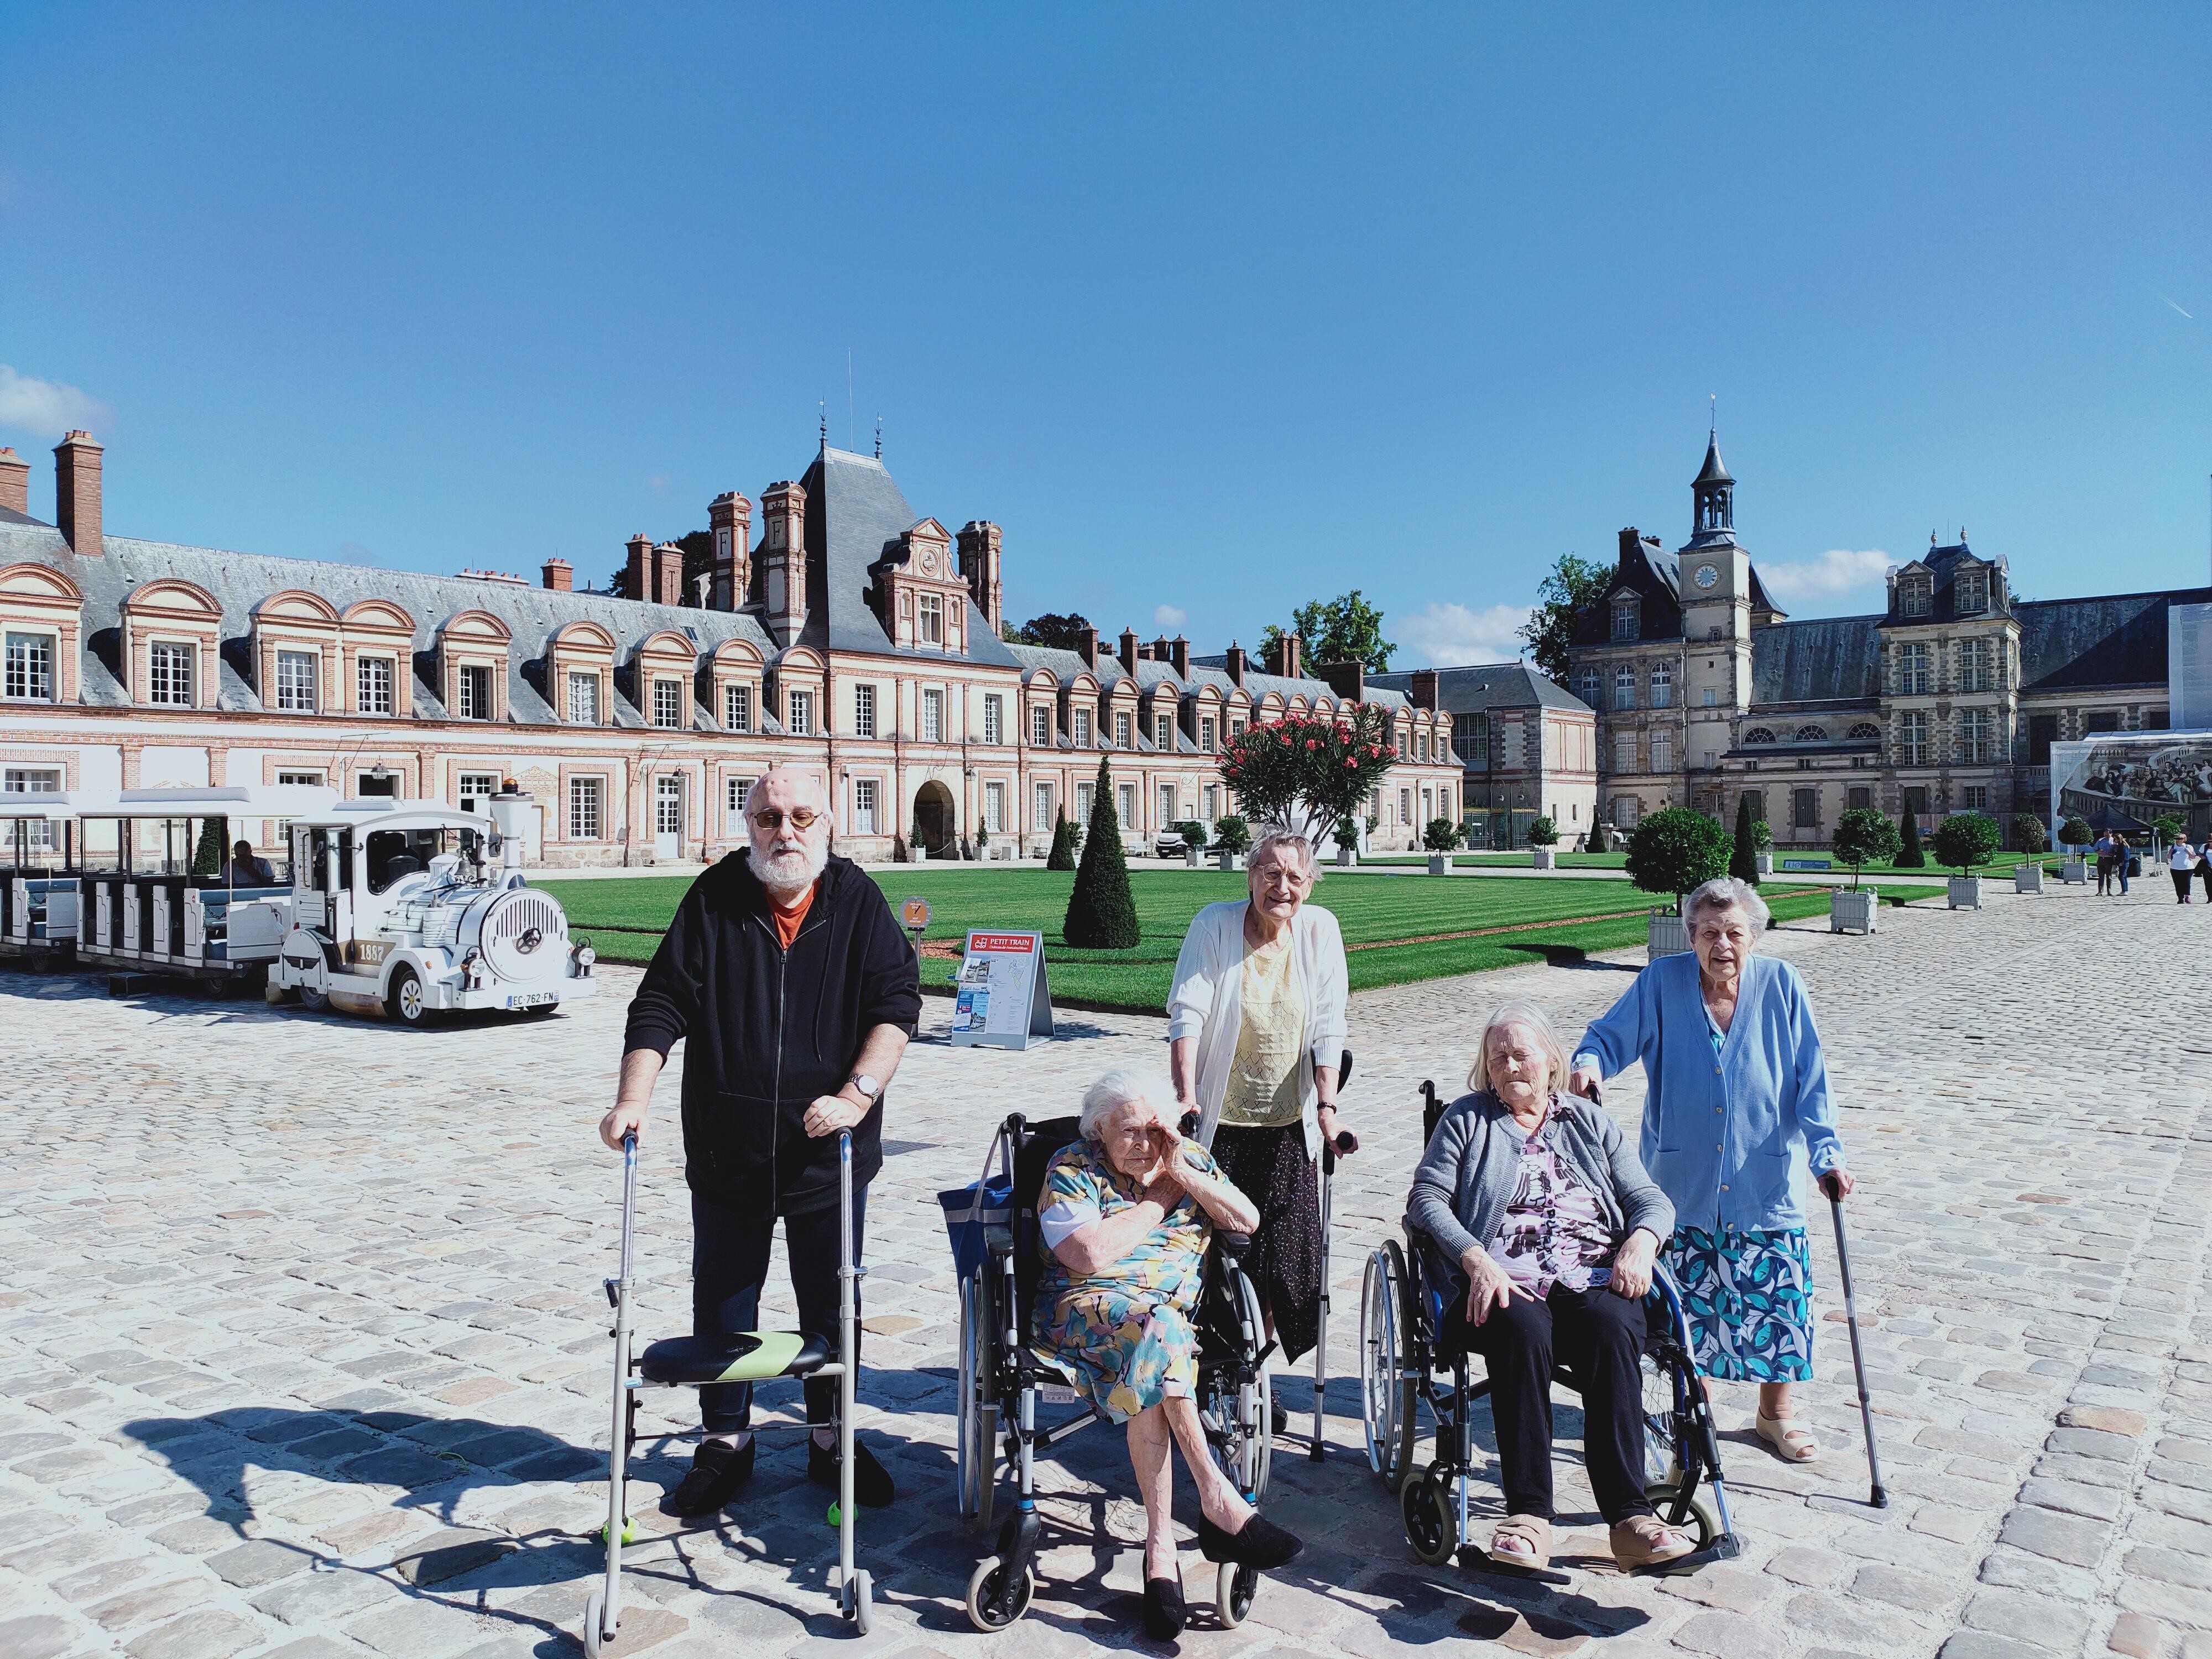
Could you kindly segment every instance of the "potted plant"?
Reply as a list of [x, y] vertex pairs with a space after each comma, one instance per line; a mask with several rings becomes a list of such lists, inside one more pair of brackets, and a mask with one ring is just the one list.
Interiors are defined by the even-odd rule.
[[1218, 857], [1218, 867], [1225, 872], [1243, 868], [1243, 856], [1252, 844], [1253, 836], [1249, 823], [1241, 815], [1225, 815], [1216, 822], [1213, 849]]
[[1771, 825], [1765, 819], [1753, 819], [1752, 827], [1756, 852], [1756, 866], [1760, 875], [1770, 875], [1774, 872], [1771, 848], [1773, 839]]
[[2010, 819], [2010, 836], [2017, 850], [2027, 855], [2027, 860], [2014, 866], [2016, 892], [2041, 892], [2044, 889], [2045, 870], [2039, 856], [2046, 851], [2047, 841], [2043, 820], [2032, 814], [2018, 812]]
[[1331, 832], [1337, 847], [1337, 864], [1343, 868], [1356, 866], [1358, 855], [1357, 848], [1361, 829], [1360, 822], [1355, 817], [1346, 817], [1338, 821]]
[[1949, 908], [1980, 908], [1982, 901], [1981, 878], [1972, 872], [1988, 860], [1999, 847], [2002, 834], [1995, 820], [1978, 811], [1954, 813], [1946, 817], [1929, 837], [1929, 845], [1940, 863], [1950, 866], [1956, 872], [1948, 882]]
[[1192, 868], [1199, 867], [1207, 840], [1206, 833], [1202, 824], [1194, 820], [1183, 822], [1179, 827], [1181, 836], [1185, 847], [1186, 865]]
[[1547, 816], [1535, 817], [1529, 826], [1527, 836], [1531, 846], [1533, 868], [1551, 869], [1555, 867], [1556, 854], [1553, 850], [1559, 839], [1559, 830], [1553, 818]]
[[1874, 890], [1860, 888], [1860, 873], [1864, 865], [1888, 863], [1898, 854], [1899, 836], [1898, 830], [1882, 813], [1866, 807], [1846, 810], [1839, 818], [1832, 845], [1833, 854], [1852, 870], [1850, 888], [1831, 891], [1831, 932], [1855, 932], [1869, 934], [1875, 932], [1879, 896]]
[[2064, 884], [2086, 884], [2087, 878], [2087, 860], [2082, 850], [2091, 845], [2094, 839], [2094, 832], [2085, 821], [2077, 816], [2065, 819], [2058, 832], [2059, 842], [2072, 850], [2062, 863], [2060, 878]]
[[1450, 854], [1459, 843], [1461, 837], [1460, 827], [1449, 817], [1438, 817], [1430, 821], [1423, 831], [1423, 844], [1429, 853], [1428, 869], [1431, 875], [1443, 875], [1449, 873], [1450, 867]]
[[1647, 945], [1650, 960], [1691, 949], [1681, 908], [1682, 896], [1705, 883], [1726, 874], [1730, 837], [1716, 820], [1686, 808], [1671, 807], [1656, 811], [1641, 820], [1630, 837], [1626, 872], [1635, 885], [1648, 892], [1668, 896], [1671, 908], [1651, 913]]

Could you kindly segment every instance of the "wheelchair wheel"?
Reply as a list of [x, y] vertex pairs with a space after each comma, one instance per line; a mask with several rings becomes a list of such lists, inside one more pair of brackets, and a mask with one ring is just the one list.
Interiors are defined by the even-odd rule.
[[1363, 1281], [1360, 1334], [1363, 1422], [1368, 1461], [1388, 1490], [1397, 1492], [1406, 1480], [1413, 1463], [1417, 1389], [1412, 1370], [1407, 1318], [1411, 1300], [1402, 1254], [1395, 1240], [1387, 1242], [1369, 1257]]
[[1680, 1482], [1682, 1468], [1678, 1441], [1680, 1425], [1675, 1409], [1675, 1379], [1670, 1369], [1662, 1365], [1648, 1352], [1639, 1360], [1647, 1483], [1673, 1484]]
[[999, 1591], [1005, 1571], [1004, 1563], [994, 1556], [980, 1562], [968, 1582], [964, 1605], [974, 1627], [986, 1633], [1006, 1628], [1026, 1613], [1034, 1594], [1035, 1577], [1033, 1570], [1025, 1566], [1020, 1584], [1017, 1589], [1010, 1613], [1002, 1615], [989, 1605]]
[[1459, 1548], [1456, 1509], [1449, 1483], [1433, 1467], [1404, 1481], [1400, 1492], [1401, 1519], [1407, 1542], [1419, 1559], [1429, 1565], [1443, 1565], [1452, 1560]]
[[1685, 1504], [1679, 1484], [1670, 1481], [1652, 1481], [1646, 1485], [1645, 1494], [1663, 1524], [1688, 1531], [1698, 1551], [1705, 1549], [1723, 1534], [1718, 1511], [1707, 1487], [1701, 1483]]
[[[1255, 1365], [1253, 1381], [1241, 1384], [1232, 1392], [1217, 1393], [1212, 1402], [1223, 1437], [1213, 1443], [1216, 1458], [1223, 1471], [1255, 1505], [1264, 1498], [1271, 1473], [1273, 1445], [1271, 1380], [1264, 1365]], [[1231, 1274], [1232, 1294], [1238, 1297], [1243, 1318], [1256, 1334], [1264, 1331], [1264, 1319], [1255, 1285], [1240, 1270]]]
[[1249, 1613], [1261, 1575], [1257, 1569], [1239, 1564], [1224, 1563], [1218, 1569], [1216, 1592], [1217, 1621], [1222, 1629], [1234, 1629], [1240, 1626]]
[[981, 1273], [962, 1281], [958, 1397], [957, 1409], [959, 1512], [980, 1531], [988, 1532], [991, 1526], [995, 1499], [997, 1413], [993, 1387], [995, 1372], [995, 1329], [988, 1274]]

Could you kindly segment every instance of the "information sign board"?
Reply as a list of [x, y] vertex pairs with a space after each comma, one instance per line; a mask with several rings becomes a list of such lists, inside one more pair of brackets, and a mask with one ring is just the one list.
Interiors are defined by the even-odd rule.
[[957, 980], [951, 1040], [953, 1046], [995, 1046], [1023, 1050], [1032, 1038], [1054, 1036], [1042, 933], [970, 930]]

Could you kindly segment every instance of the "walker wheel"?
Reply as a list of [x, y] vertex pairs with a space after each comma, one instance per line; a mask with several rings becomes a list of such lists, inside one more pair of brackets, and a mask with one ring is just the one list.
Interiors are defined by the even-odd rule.
[[848, 1582], [845, 1591], [846, 1615], [853, 1621], [857, 1635], [865, 1636], [871, 1631], [872, 1589], [871, 1576], [866, 1570], [856, 1570]]
[[1401, 1517], [1407, 1542], [1419, 1559], [1429, 1565], [1443, 1565], [1454, 1558], [1459, 1545], [1456, 1521], [1447, 1484], [1433, 1467], [1408, 1479], [1400, 1491]]
[[604, 1595], [601, 1589], [593, 1589], [587, 1598], [583, 1633], [583, 1644], [586, 1659], [599, 1659], [603, 1641], [613, 1633], [603, 1632]]
[[1002, 1614], [992, 1607], [1003, 1582], [1004, 1563], [994, 1556], [979, 1563], [967, 1585], [965, 1605], [971, 1621], [978, 1630], [988, 1632], [1005, 1629], [1020, 1619], [1027, 1612], [1036, 1589], [1034, 1570], [1025, 1566], [1010, 1611]]
[[1249, 1613], [1260, 1580], [1260, 1571], [1246, 1564], [1222, 1563], [1218, 1569], [1216, 1593], [1217, 1620], [1223, 1629], [1235, 1629], [1242, 1624]]

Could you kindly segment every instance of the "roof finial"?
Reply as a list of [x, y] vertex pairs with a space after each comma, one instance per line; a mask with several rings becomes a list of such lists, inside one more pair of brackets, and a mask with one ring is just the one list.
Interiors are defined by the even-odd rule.
[[1717, 394], [1709, 394], [1709, 444], [1717, 441]]
[[826, 450], [827, 438], [826, 399], [818, 400], [820, 440], [823, 446]]
[[876, 418], [875, 429], [875, 459], [880, 460], [883, 451], [883, 422], [879, 413]]

